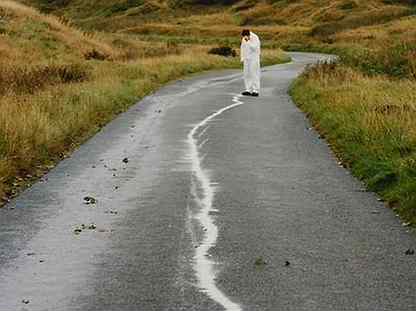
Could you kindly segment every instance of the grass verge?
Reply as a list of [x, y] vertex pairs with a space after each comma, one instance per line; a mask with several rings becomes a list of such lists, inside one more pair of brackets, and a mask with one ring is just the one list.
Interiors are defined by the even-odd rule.
[[291, 93], [295, 101], [309, 116], [316, 127], [331, 145], [334, 151], [346, 167], [350, 168], [355, 176], [365, 182], [369, 189], [376, 192], [409, 224], [416, 225], [416, 127], [414, 121], [416, 117], [416, 104], [415, 81], [410, 79], [399, 79], [384, 75], [368, 75], [357, 69], [343, 64], [321, 64], [306, 71], [293, 85]]

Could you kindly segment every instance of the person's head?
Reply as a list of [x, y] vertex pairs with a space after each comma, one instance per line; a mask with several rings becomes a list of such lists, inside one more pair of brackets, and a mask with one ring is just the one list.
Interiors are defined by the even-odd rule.
[[241, 34], [243, 38], [244, 37], [248, 37], [249, 39], [250, 35], [250, 30], [248, 29], [244, 29]]

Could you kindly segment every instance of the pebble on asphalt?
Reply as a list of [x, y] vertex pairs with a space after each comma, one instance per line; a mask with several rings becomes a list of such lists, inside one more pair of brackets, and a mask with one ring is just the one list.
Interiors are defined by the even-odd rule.
[[98, 227], [93, 223], [91, 223], [88, 227], [89, 230], [94, 230]]
[[83, 200], [84, 200], [84, 204], [90, 205], [95, 204], [96, 204], [97, 200], [93, 197], [89, 196], [85, 196]]
[[255, 261], [255, 266], [262, 266], [267, 265], [267, 262], [262, 258], [264, 257], [258, 257]]
[[95, 230], [97, 228], [96, 224], [92, 223], [91, 224], [87, 226], [88, 225], [82, 224], [74, 229], [74, 234], [79, 235], [82, 231], [87, 229], [90, 230]]
[[406, 249], [405, 255], [414, 255], [415, 254], [415, 250], [413, 249], [408, 249], [407, 251]]
[[112, 210], [105, 211], [105, 214], [109, 214], [116, 215], [118, 214], [118, 211], [113, 210]]

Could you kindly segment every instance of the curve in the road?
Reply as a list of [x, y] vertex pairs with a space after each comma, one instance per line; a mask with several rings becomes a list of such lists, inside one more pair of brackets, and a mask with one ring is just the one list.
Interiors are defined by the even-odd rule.
[[232, 98], [234, 103], [219, 110], [213, 113], [192, 128], [188, 135], [187, 140], [189, 147], [189, 158], [191, 162], [191, 168], [193, 175], [193, 194], [199, 206], [200, 210], [195, 217], [200, 223], [205, 232], [204, 238], [201, 244], [196, 249], [194, 260], [195, 260], [195, 270], [199, 283], [200, 288], [212, 299], [224, 307], [226, 311], [240, 311], [241, 307], [237, 304], [231, 301], [216, 285], [215, 279], [214, 262], [208, 257], [210, 249], [215, 246], [218, 236], [218, 229], [210, 212], [216, 211], [213, 205], [215, 190], [208, 171], [202, 167], [202, 157], [199, 150], [198, 139], [201, 135], [197, 135], [198, 131], [204, 132], [208, 123], [225, 112], [236, 107], [245, 104], [240, 100], [240, 96], [236, 95]]
[[[37, 311], [132, 311], [211, 311], [238, 310], [263, 311], [299, 311], [416, 310], [416, 258], [405, 251], [416, 247], [416, 236], [398, 222], [393, 212], [378, 201], [376, 195], [364, 191], [363, 185], [338, 165], [327, 144], [312, 128], [306, 117], [293, 103], [288, 94], [289, 85], [310, 64], [329, 59], [328, 55], [291, 53], [293, 63], [269, 67], [262, 70], [262, 92], [259, 98], [232, 97], [243, 87], [241, 71], [213, 72], [170, 84], [149, 96], [117, 118], [29, 189], [0, 210], [0, 311], [24, 310]], [[97, 204], [87, 206], [82, 198], [88, 195], [97, 199]], [[264, 264], [256, 265], [260, 258]]]

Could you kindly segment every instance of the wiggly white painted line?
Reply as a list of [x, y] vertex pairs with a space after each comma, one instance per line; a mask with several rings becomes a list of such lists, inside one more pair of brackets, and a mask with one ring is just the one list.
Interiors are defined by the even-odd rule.
[[[209, 116], [192, 128], [188, 135], [187, 140], [189, 147], [189, 158], [191, 161], [191, 168], [195, 184], [192, 191], [201, 210], [194, 216], [200, 223], [205, 232], [204, 237], [200, 245], [196, 248], [196, 252], [194, 258], [194, 268], [199, 284], [200, 289], [206, 293], [209, 297], [224, 307], [226, 311], [242, 311], [241, 307], [237, 304], [231, 301], [216, 285], [215, 281], [216, 273], [214, 269], [215, 262], [209, 259], [209, 250], [216, 245], [218, 234], [218, 229], [214, 222], [210, 212], [215, 211], [213, 204], [215, 193], [215, 185], [210, 179], [208, 171], [202, 168], [202, 158], [199, 151], [198, 144], [198, 137], [197, 132], [215, 118], [225, 112], [236, 107], [245, 104], [239, 100], [239, 96], [237, 95], [232, 98], [234, 103], [217, 111]], [[197, 187], [201, 191], [196, 191]]]

